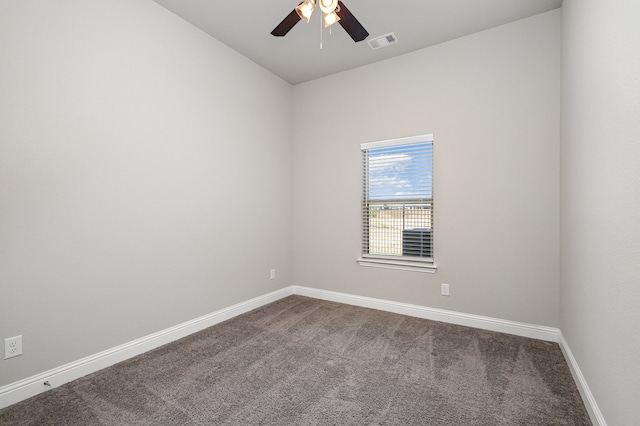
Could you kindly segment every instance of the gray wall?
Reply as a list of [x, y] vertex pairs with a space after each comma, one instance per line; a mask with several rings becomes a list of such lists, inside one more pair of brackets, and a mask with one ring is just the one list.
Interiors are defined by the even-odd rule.
[[[556, 10], [379, 63], [295, 86], [293, 148], [294, 284], [549, 326], [559, 326], [559, 228], [560, 10]], [[438, 267], [436, 275], [358, 266], [356, 260], [360, 254], [360, 220], [361, 172], [360, 143], [433, 132], [435, 140], [435, 250]], [[451, 284], [451, 297], [440, 297], [440, 283]]]
[[[640, 353], [637, 272], [640, 243], [638, 183], [640, 71], [637, 2], [606, 2], [602, 0], [564, 0], [562, 16], [563, 64], [560, 80], [560, 11], [554, 11], [377, 64], [294, 87], [288, 85], [148, 0], [61, 0], [56, 2], [0, 0], [0, 292], [0, 338], [23, 334], [25, 355], [0, 363], [1, 386], [288, 285], [296, 284], [551, 326], [560, 326], [609, 424], [633, 424], [640, 372], [635, 357]], [[436, 275], [359, 267], [355, 262], [360, 252], [360, 142], [434, 132], [436, 147], [436, 240], [438, 271]], [[440, 282], [451, 283], [451, 298], [439, 297]], [[562, 85], [562, 143], [559, 134], [560, 81]], [[279, 279], [270, 282], [267, 270], [276, 267]]]
[[[0, 11], [0, 338], [23, 334], [25, 355], [0, 363], [0, 386], [13, 382], [291, 284], [290, 143], [291, 86], [149, 0], [25, 0], [17, 1], [1, 0]], [[269, 281], [269, 268], [277, 268], [278, 279]]]
[[638, 402], [640, 398], [640, 272], [640, 56], [639, 52], [640, 40], [640, 3], [635, 1], [583, 0], [563, 0], [563, 36], [561, 192], [561, 329], [609, 425], [638, 425]]

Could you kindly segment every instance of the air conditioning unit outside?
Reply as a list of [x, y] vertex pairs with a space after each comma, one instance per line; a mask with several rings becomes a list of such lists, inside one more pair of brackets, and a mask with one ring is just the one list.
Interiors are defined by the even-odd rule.
[[414, 256], [428, 258], [433, 258], [432, 241], [432, 230], [429, 228], [415, 228], [413, 229], [407, 229], [403, 230], [403, 256]]

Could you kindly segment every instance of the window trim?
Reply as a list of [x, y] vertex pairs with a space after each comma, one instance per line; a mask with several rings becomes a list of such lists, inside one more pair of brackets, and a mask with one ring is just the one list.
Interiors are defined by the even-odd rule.
[[357, 259], [357, 263], [361, 266], [383, 268], [410, 271], [414, 271], [426, 273], [435, 273], [437, 270], [437, 265], [432, 261], [410, 261], [403, 258], [387, 258], [381, 255], [370, 255], [362, 254], [360, 258]]
[[[434, 258], [421, 258], [415, 259], [408, 256], [378, 255], [374, 255], [366, 253], [361, 253], [361, 256], [357, 259], [357, 263], [361, 266], [382, 268], [429, 273], [434, 273], [438, 270]], [[422, 135], [379, 141], [362, 143], [360, 148], [361, 152], [371, 149], [418, 143], [431, 142], [433, 151], [433, 134], [426, 134]], [[360, 201], [363, 209], [368, 200], [361, 199]], [[363, 216], [361, 216], [361, 232], [364, 226]], [[433, 187], [431, 189], [432, 193], [431, 202], [433, 207]], [[364, 235], [361, 235], [361, 241], [364, 241]], [[368, 179], [365, 175], [363, 179]]]

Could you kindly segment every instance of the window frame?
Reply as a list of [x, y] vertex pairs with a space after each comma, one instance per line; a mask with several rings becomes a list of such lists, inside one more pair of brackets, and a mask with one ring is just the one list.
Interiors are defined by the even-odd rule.
[[[431, 198], [420, 201], [421, 204], [427, 203], [431, 205], [431, 251], [434, 245], [433, 221], [434, 201], [433, 165], [434, 139], [432, 134], [422, 135], [363, 143], [361, 144], [362, 172], [361, 184], [365, 187], [361, 197], [361, 256], [357, 259], [357, 263], [362, 266], [432, 273], [438, 271], [434, 256], [428, 258], [422, 257], [375, 254], [365, 253], [365, 243], [368, 248], [369, 236], [365, 236], [370, 224], [366, 222], [371, 204], [379, 204], [380, 200], [371, 199], [368, 195], [369, 177], [366, 152], [372, 149], [416, 144], [427, 142], [431, 144], [432, 157], [431, 162]], [[401, 200], [393, 200], [398, 205], [411, 204], [411, 202], [406, 203]]]

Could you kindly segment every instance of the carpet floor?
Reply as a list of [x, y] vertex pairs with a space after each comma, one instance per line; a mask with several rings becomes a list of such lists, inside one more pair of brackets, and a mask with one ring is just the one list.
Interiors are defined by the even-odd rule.
[[591, 425], [589, 418], [558, 344], [297, 296], [290, 296], [192, 335], [0, 410], [0, 425], [429, 425]]

